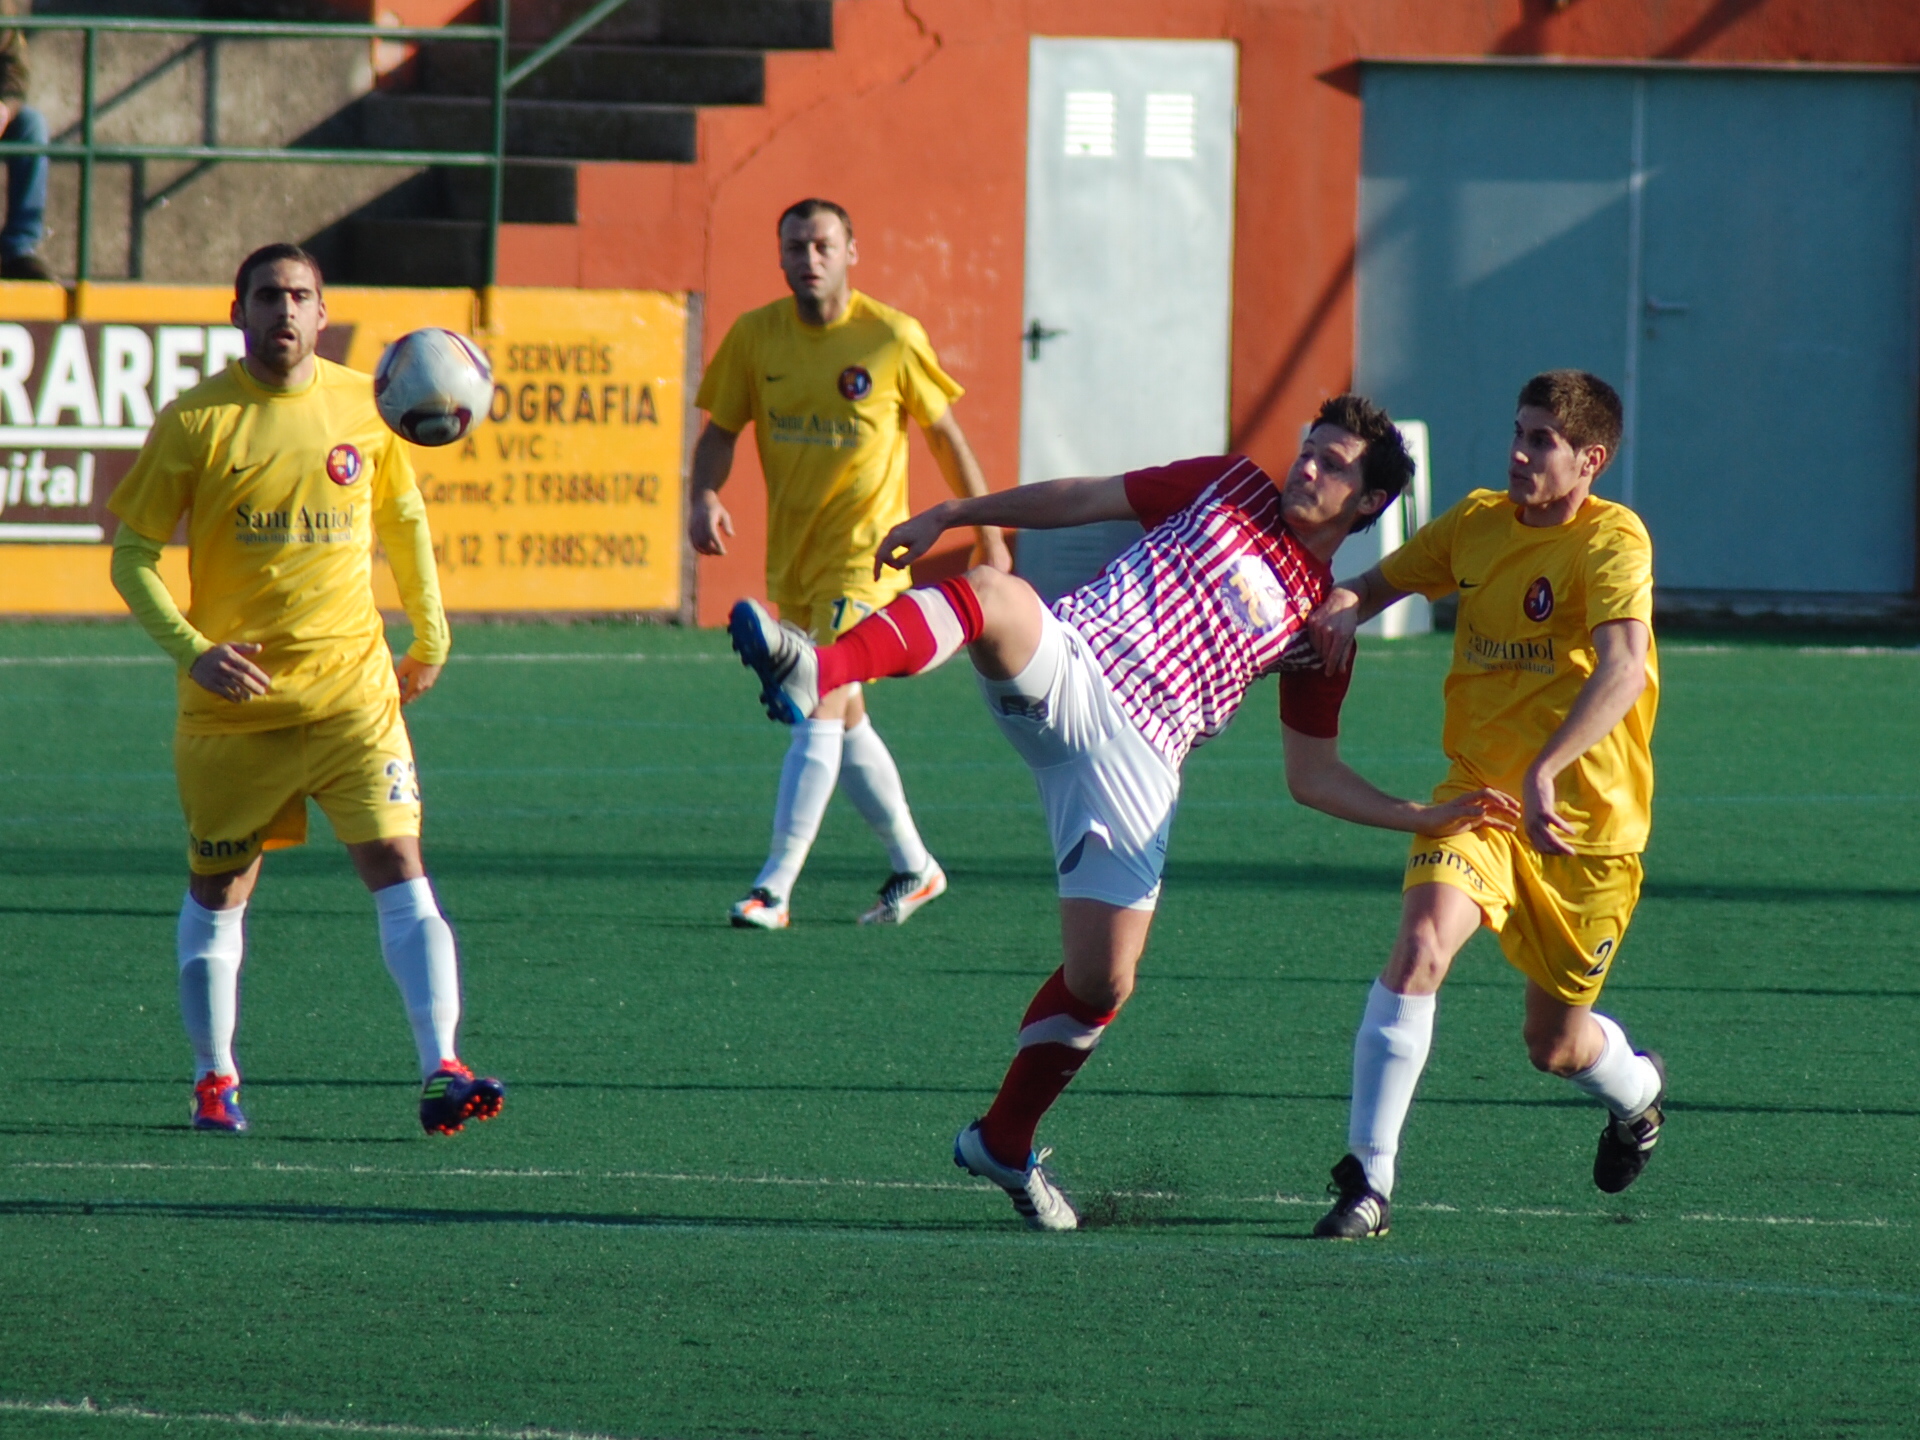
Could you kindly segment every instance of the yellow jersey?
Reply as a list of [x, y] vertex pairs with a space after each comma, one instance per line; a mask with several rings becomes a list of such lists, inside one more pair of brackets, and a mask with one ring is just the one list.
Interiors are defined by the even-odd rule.
[[768, 492], [767, 577], [769, 596], [785, 610], [852, 594], [890, 598], [911, 583], [905, 572], [889, 572], [877, 587], [872, 574], [873, 556], [884, 533], [909, 518], [906, 417], [926, 426], [938, 422], [963, 389], [943, 372], [919, 322], [856, 291], [843, 315], [825, 327], [805, 324], [791, 296], [742, 315], [730, 328], [701, 383], [695, 403], [721, 428], [737, 433], [751, 420]]
[[[268, 693], [237, 705], [181, 675], [179, 729], [184, 735], [260, 731], [301, 724], [398, 697], [393, 664], [371, 588], [375, 526], [424, 518], [406, 445], [378, 418], [369, 376], [316, 357], [316, 378], [301, 390], [273, 390], [256, 382], [240, 360], [175, 399], [157, 418], [138, 457], [107, 503], [113, 512], [148, 541], [166, 541], [186, 515], [191, 593], [186, 620], [212, 643], [253, 642], [264, 647], [253, 659], [272, 679]], [[445, 660], [449, 638], [432, 569], [418, 579], [408, 610], [430, 621], [409, 652], [429, 664]]]
[[1433, 598], [1459, 594], [1452, 666], [1445, 684], [1444, 749], [1452, 764], [1441, 797], [1492, 785], [1518, 798], [1525, 770], [1566, 717], [1597, 662], [1592, 631], [1605, 622], [1635, 618], [1648, 626], [1647, 686], [1623, 721], [1557, 777], [1558, 809], [1577, 829], [1567, 842], [1580, 855], [1637, 855], [1647, 844], [1653, 783], [1650, 741], [1658, 699], [1658, 659], [1652, 644], [1652, 550], [1646, 529], [1633, 510], [1591, 497], [1572, 520], [1558, 527], [1526, 527], [1504, 491], [1477, 490], [1418, 532], [1379, 566], [1389, 586]]

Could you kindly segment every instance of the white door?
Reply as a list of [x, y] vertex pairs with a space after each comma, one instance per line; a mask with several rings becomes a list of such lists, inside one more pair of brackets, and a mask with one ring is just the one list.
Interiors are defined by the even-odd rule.
[[[1195, 455], [1222, 453], [1227, 443], [1237, 56], [1232, 42], [1035, 39], [1031, 43], [1020, 482], [1076, 475], [1108, 475]], [[1049, 599], [1089, 578], [1141, 532], [1132, 522], [1020, 535], [1019, 570]]]

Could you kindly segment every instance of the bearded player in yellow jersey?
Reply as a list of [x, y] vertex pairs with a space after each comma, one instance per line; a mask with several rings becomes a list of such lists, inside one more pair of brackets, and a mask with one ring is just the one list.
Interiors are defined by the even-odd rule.
[[[985, 495], [987, 485], [950, 408], [962, 388], [943, 372], [918, 322], [852, 289], [847, 271], [858, 259], [850, 218], [833, 202], [809, 198], [789, 207], [779, 219], [780, 264], [793, 296], [745, 314], [730, 328], [703, 379], [695, 403], [710, 416], [694, 452], [688, 538], [697, 553], [723, 555], [734, 525], [717, 493], [728, 477], [740, 429], [751, 421], [768, 493], [767, 586], [782, 620], [826, 644], [895, 598], [910, 582], [904, 571], [875, 579], [874, 553], [882, 536], [908, 518], [906, 418], [920, 424], [944, 477], [957, 495]], [[888, 850], [892, 873], [860, 922], [898, 924], [946, 889], [946, 878], [917, 832], [893, 758], [868, 718], [858, 684], [832, 691], [795, 730], [780, 780], [770, 853], [749, 894], [731, 908], [734, 926], [778, 929], [790, 923], [790, 897], [837, 783]], [[997, 528], [978, 529], [975, 561], [1010, 571], [1010, 556]]]
[[[461, 1002], [455, 944], [421, 864], [419, 787], [401, 708], [434, 686], [450, 648], [425, 513], [405, 447], [376, 414], [370, 377], [315, 356], [326, 315], [319, 265], [299, 247], [276, 243], [249, 255], [237, 273], [231, 322], [245, 334], [246, 356], [175, 399], [157, 419], [135, 463], [108, 503], [118, 518], [112, 580], [143, 627], [180, 668], [175, 765], [188, 830], [190, 882], [177, 927], [180, 1009], [196, 1057], [194, 1128], [235, 1133], [247, 1129], [233, 1053], [245, 911], [266, 851], [305, 842], [309, 796], [325, 813], [375, 901], [385, 961], [404, 999], [424, 1080], [418, 1114], [429, 1133], [449, 1133], [500, 1112], [505, 1092], [497, 1080], [472, 1076], [454, 1049]], [[393, 661], [371, 590], [374, 536], [384, 544], [415, 635], [407, 654]], [[184, 517], [189, 545], [191, 599], [184, 614], [157, 573], [162, 548]]]
[[1623, 1190], [1640, 1175], [1661, 1133], [1666, 1075], [1659, 1055], [1636, 1052], [1618, 1023], [1592, 1009], [1622, 942], [1639, 894], [1652, 791], [1651, 738], [1659, 686], [1652, 634], [1652, 552], [1646, 529], [1633, 511], [1589, 493], [1618, 448], [1623, 416], [1617, 393], [1594, 375], [1562, 369], [1533, 377], [1519, 393], [1506, 491], [1476, 490], [1374, 568], [1332, 590], [1312, 621], [1313, 635], [1331, 669], [1349, 663], [1356, 626], [1407, 594], [1459, 595], [1452, 668], [1445, 684], [1444, 748], [1452, 765], [1436, 801], [1486, 787], [1519, 797], [1524, 822], [1517, 832], [1481, 829], [1445, 838], [1416, 837], [1405, 873], [1402, 922], [1387, 964], [1373, 988], [1355, 1041], [1349, 1152], [1333, 1170], [1337, 1201], [1313, 1232], [1326, 1239], [1385, 1235], [1400, 1136], [1430, 1044], [1438, 991], [1457, 952], [1482, 924], [1496, 933], [1508, 960], [1526, 977], [1523, 1035], [1531, 1062], [1607, 1106], [1593, 1179], [1608, 1194]]

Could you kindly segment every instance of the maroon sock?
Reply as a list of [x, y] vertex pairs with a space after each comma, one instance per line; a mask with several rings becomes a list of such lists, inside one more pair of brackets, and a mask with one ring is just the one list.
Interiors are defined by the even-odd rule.
[[910, 590], [819, 651], [819, 691], [823, 695], [850, 683], [892, 676], [915, 675], [934, 668], [982, 633], [983, 615], [977, 595], [965, 577], [956, 577], [933, 587]]
[[1103, 1012], [1075, 997], [1067, 988], [1062, 970], [1056, 970], [1036, 993], [1023, 1019], [1018, 1049], [991, 1107], [979, 1123], [987, 1151], [1004, 1164], [1022, 1169], [1028, 1161], [1038, 1123], [1091, 1054], [1116, 1011]]

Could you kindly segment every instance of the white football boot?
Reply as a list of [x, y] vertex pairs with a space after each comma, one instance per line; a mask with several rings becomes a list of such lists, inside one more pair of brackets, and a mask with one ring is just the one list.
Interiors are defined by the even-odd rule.
[[788, 928], [790, 921], [789, 907], [786, 898], [776, 896], [763, 887], [757, 887], [730, 908], [730, 923], [735, 928], [758, 928], [770, 930]]
[[1079, 1217], [1069, 1199], [1042, 1165], [1051, 1152], [1048, 1148], [1030, 1156], [1025, 1170], [1008, 1167], [993, 1157], [984, 1144], [977, 1121], [962, 1130], [954, 1142], [954, 1164], [1003, 1188], [1028, 1227], [1039, 1231], [1070, 1231], [1078, 1228]]
[[896, 925], [902, 924], [923, 905], [945, 893], [948, 884], [944, 871], [930, 857], [925, 867], [920, 872], [901, 872], [893, 874], [881, 888], [877, 902], [858, 918], [861, 925], [887, 924]]
[[728, 628], [733, 649], [762, 682], [761, 699], [769, 718], [791, 726], [808, 717], [819, 706], [818, 664], [812, 641], [801, 631], [779, 623], [756, 600], [738, 600], [730, 613]]

